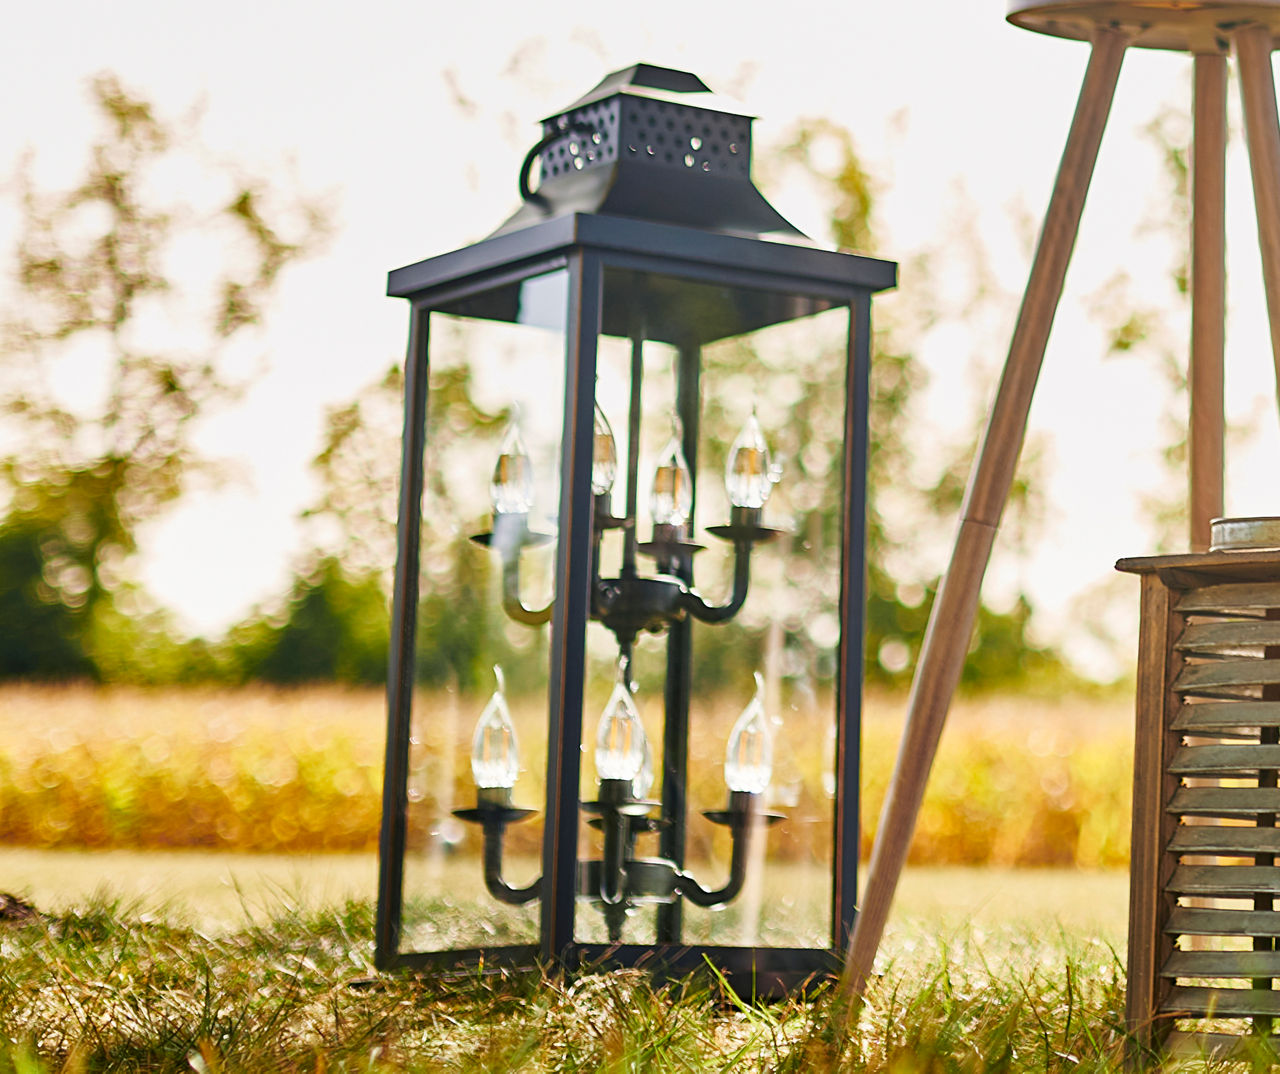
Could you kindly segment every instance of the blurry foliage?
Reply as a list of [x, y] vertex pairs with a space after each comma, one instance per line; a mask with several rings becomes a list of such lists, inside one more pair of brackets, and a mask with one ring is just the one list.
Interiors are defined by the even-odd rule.
[[[337, 689], [141, 690], [10, 686], [0, 699], [0, 845], [117, 848], [201, 847], [240, 851], [372, 851], [377, 847], [382, 763], [380, 737], [369, 732], [383, 721], [382, 691]], [[950, 728], [951, 748], [939, 759], [921, 812], [910, 860], [919, 864], [1123, 866], [1127, 862], [1132, 742], [1118, 703], [1007, 700], [960, 703]], [[791, 742], [801, 780], [798, 799], [786, 808], [792, 819], [769, 834], [771, 859], [806, 861], [813, 848], [804, 818], [830, 811], [822, 780], [827, 759], [820, 735], [795, 735]], [[896, 704], [872, 696], [862, 738], [864, 757], [891, 757], [901, 733]], [[890, 773], [887, 765], [869, 764], [864, 768], [862, 851], [866, 855]], [[435, 773], [444, 761], [463, 763], [458, 743], [429, 735], [420, 746], [423, 769]], [[714, 801], [724, 792], [715, 763], [693, 765], [692, 799]], [[712, 850], [706, 827], [691, 828], [690, 854], [699, 861]], [[457, 699], [436, 691], [422, 696], [422, 711], [445, 712]], [[417, 807], [431, 817], [440, 781], [425, 780]], [[536, 843], [512, 829], [511, 853], [536, 853]], [[727, 725], [737, 713], [728, 709], [713, 715]], [[461, 721], [456, 733], [469, 737], [470, 721]]]
[[[984, 414], [974, 414], [971, 439], [962, 447], [942, 451], [931, 479], [922, 486], [914, 443], [919, 415], [915, 402], [928, 377], [906, 340], [917, 340], [943, 313], [929, 297], [928, 265], [921, 265], [912, 286], [923, 292], [897, 321], [877, 319], [871, 375], [868, 528], [867, 682], [898, 687], [909, 682], [938, 580], [913, 547], [921, 530], [950, 526], [960, 506], [972, 442], [976, 442]], [[350, 404], [330, 411], [323, 448], [315, 462], [324, 492], [310, 512], [317, 546], [340, 562], [353, 579], [379, 576], [389, 592], [394, 553], [403, 380], [395, 368]], [[434, 509], [423, 516], [423, 581], [417, 661], [419, 681], [428, 686], [486, 686], [489, 663], [545, 660], [545, 630], [535, 649], [513, 649], [504, 637], [502, 614], [489, 597], [491, 561], [464, 538], [486, 521], [450, 516], [447, 488], [426, 489]], [[795, 518], [792, 542], [830, 549], [838, 546], [842, 443], [843, 353], [788, 354], [785, 368], [772, 369], [747, 341], [703, 355], [707, 375], [727, 378], [745, 363], [761, 373], [756, 391], [768, 396], [771, 376], [799, 378], [801, 390], [773, 447], [785, 449], [789, 479], [822, 490]], [[831, 204], [831, 232], [844, 247], [874, 250], [874, 181], [865, 173], [848, 132], [820, 119], [802, 124], [772, 167], [805, 169]], [[1072, 678], [1056, 654], [1029, 641], [1032, 604], [1021, 594], [1006, 611], [982, 605], [962, 683], [975, 689]], [[433, 366], [427, 433], [428, 481], [481, 465], [468, 450], [507, 420], [505, 413], [485, 413], [474, 401], [473, 373], [465, 362]], [[743, 680], [763, 659], [767, 633], [758, 622], [735, 621], [698, 633], [694, 690], [713, 691]], [[782, 644], [792, 651], [794, 673], [828, 679], [835, 670], [816, 656], [824, 648], [808, 636], [821, 611], [834, 611], [837, 594], [824, 590], [806, 594], [805, 613], [784, 622]], [[1021, 543], [1033, 532], [1040, 512], [1033, 481], [1039, 457], [1033, 444], [1024, 456], [1006, 514], [1006, 526]], [[965, 256], [971, 264], [969, 305], [996, 300], [976, 236], [967, 236]], [[708, 392], [703, 428], [734, 428], [727, 407], [740, 403]], [[699, 468], [708, 473], [722, 469], [730, 445], [705, 434]], [[662, 658], [642, 646], [636, 670], [643, 686], [660, 679]], [[836, 147], [832, 169], [819, 173], [811, 162], [819, 140]], [[513, 684], [527, 679], [518, 671], [507, 676]]]
[[[1087, 300], [1097, 321], [1108, 326], [1106, 355], [1110, 358], [1137, 358], [1153, 365], [1160, 384], [1164, 406], [1159, 416], [1160, 454], [1165, 480], [1141, 496], [1143, 514], [1153, 521], [1156, 553], [1186, 549], [1190, 522], [1187, 478], [1189, 411], [1188, 351], [1190, 296], [1189, 250], [1184, 237], [1190, 234], [1190, 171], [1186, 148], [1189, 142], [1188, 118], [1180, 111], [1165, 107], [1142, 131], [1160, 153], [1167, 188], [1159, 201], [1161, 214], [1143, 221], [1140, 231], [1177, 236], [1174, 258], [1168, 266], [1169, 291], [1158, 305], [1143, 302], [1134, 295], [1134, 282], [1127, 270], [1119, 270]], [[1185, 329], [1181, 337], [1170, 330], [1170, 308], [1176, 314], [1172, 321]]]
[[[386, 680], [400, 472], [403, 372], [395, 366], [349, 403], [329, 409], [322, 448], [312, 463], [322, 485], [318, 501], [303, 514], [310, 528], [309, 564], [297, 572], [284, 612], [257, 614], [233, 631], [226, 647], [234, 678], [278, 682], [329, 681], [372, 684]], [[541, 642], [517, 648], [504, 639], [505, 616], [491, 599], [491, 558], [466, 537], [488, 521], [459, 518], [442, 480], [462, 455], [467, 466], [477, 438], [505, 424], [509, 414], [485, 412], [472, 399], [472, 370], [468, 365], [435, 363], [432, 368], [427, 440], [433, 463], [427, 470], [427, 495], [434, 507], [423, 516], [421, 546], [423, 580], [418, 610], [417, 680], [426, 686], [488, 687], [495, 659], [507, 666], [514, 684], [538, 677], [520, 673], [524, 661], [546, 660]]]
[[[27, 164], [19, 172], [23, 219], [16, 254], [16, 309], [4, 324], [0, 347], [0, 428], [15, 447], [0, 460], [0, 677], [131, 676], [139, 655], [127, 646], [152, 630], [117, 630], [148, 611], [142, 595], [128, 584], [128, 560], [135, 551], [137, 528], [179, 497], [194, 475], [207, 470], [192, 441], [196, 418], [238, 394], [219, 364], [233, 338], [260, 322], [264, 305], [284, 268], [312, 248], [322, 231], [320, 209], [301, 200], [284, 203], [261, 181], [225, 178], [222, 205], [212, 213], [184, 202], [157, 205], [166, 169], [191, 148], [184, 137], [110, 75], [100, 75], [90, 87], [102, 128], [79, 184], [67, 192], [37, 192]], [[203, 325], [189, 315], [169, 268], [176, 247], [194, 236], [218, 242], [223, 267], [201, 302]], [[70, 369], [81, 390], [101, 384], [96, 399], [72, 398], [54, 386]], [[165, 339], [166, 316], [179, 333]]]
[[[1154, 302], [1136, 297], [1134, 280], [1126, 270], [1120, 270], [1090, 297], [1092, 311], [1100, 323], [1108, 326], [1107, 357], [1135, 358], [1154, 368], [1162, 407], [1158, 420], [1161, 479], [1141, 496], [1142, 514], [1153, 522], [1156, 552], [1165, 553], [1187, 549], [1190, 522], [1188, 485], [1190, 409], [1188, 340], [1190, 336], [1190, 250], [1186, 239], [1191, 229], [1191, 170], [1186, 147], [1190, 144], [1190, 120], [1183, 110], [1164, 107], [1142, 131], [1156, 149], [1162, 162], [1164, 187], [1155, 202], [1161, 209], [1142, 221], [1139, 233], [1171, 238], [1173, 251], [1166, 268], [1165, 290]], [[1252, 435], [1254, 420], [1269, 408], [1262, 398], [1249, 421], [1226, 424], [1227, 449]]]
[[232, 630], [225, 649], [236, 679], [285, 684], [309, 682], [375, 683], [386, 682], [389, 611], [384, 591], [376, 574], [350, 575], [337, 560], [324, 556], [309, 571], [296, 577], [282, 617], [256, 617]]
[[[959, 230], [943, 247], [921, 256], [903, 271], [911, 292], [887, 314], [883, 302], [875, 307], [869, 414], [867, 540], [866, 682], [871, 685], [904, 686], [910, 681], [938, 583], [937, 566], [920, 556], [920, 534], [953, 530], [962, 500], [974, 443], [978, 441], [986, 410], [973, 414], [971, 432], [962, 445], [952, 446], [921, 436], [922, 416], [918, 402], [929, 375], [913, 351], [930, 327], [948, 315], [976, 323], [1004, 297], [997, 293], [979, 235]], [[842, 428], [831, 420], [832, 400], [843, 399], [841, 355], [797, 356], [786, 372], [801, 375], [805, 388], [791, 415], [788, 439], [806, 448], [788, 457], [788, 466], [826, 490], [813, 507], [797, 516], [795, 540], [812, 533], [826, 534], [828, 544], [838, 540], [841, 473]], [[830, 201], [829, 231], [838, 247], [875, 255], [874, 180], [864, 171], [850, 132], [823, 119], [804, 120], [770, 166], [777, 173], [797, 167]], [[1034, 608], [1023, 592], [1006, 612], [981, 603], [961, 684], [971, 688], [997, 688], [1034, 681], [1073, 679], [1057, 653], [1032, 643], [1028, 631]], [[1034, 533], [1042, 509], [1037, 486], [1039, 454], [1033, 442], [1024, 451], [1002, 523], [1016, 553]], [[937, 262], [960, 268], [968, 290], [953, 308], [944, 308], [933, 266]], [[915, 445], [928, 443], [929, 455], [922, 459]], [[828, 460], [816, 470], [807, 459]], [[975, 369], [975, 373], [994, 376], [995, 370]]]
[[[107, 125], [82, 185], [65, 195], [40, 195], [24, 183], [25, 229], [17, 257], [24, 320], [9, 325], [0, 367], [0, 404], [23, 449], [0, 460], [10, 495], [0, 534], [0, 677], [81, 676], [134, 681], [381, 681], [385, 674], [400, 465], [402, 373], [398, 368], [328, 415], [323, 445], [313, 463], [323, 492], [306, 515], [311, 538], [286, 595], [234, 628], [223, 642], [180, 641], [127, 575], [138, 526], [175, 500], [205, 466], [192, 445], [193, 420], [236, 392], [217, 366], [222, 343], [254, 323], [281, 270], [314, 243], [320, 227], [316, 208], [302, 203], [269, 212], [270, 193], [255, 183], [235, 188], [216, 216], [240, 241], [233, 268], [214, 284], [205, 340], [198, 349], [148, 347], [139, 326], [175, 288], [165, 272], [164, 253], [191, 217], [185, 207], [152, 208], [145, 196], [148, 173], [176, 147], [173, 131], [105, 75], [94, 83], [94, 99]], [[912, 446], [926, 373], [910, 348], [942, 314], [924, 257], [913, 275], [913, 297], [895, 319], [877, 316], [871, 377], [868, 527], [867, 682], [903, 686], [910, 678], [936, 584], [936, 569], [916, 549], [920, 532], [950, 526], [963, 491], [969, 449], [934, 445], [931, 476]], [[447, 489], [432, 486], [423, 535], [422, 640], [415, 661], [423, 685], [487, 685], [490, 663], [545, 662], [545, 630], [510, 639], [492, 598], [491, 558], [466, 540], [484, 521], [456, 516]], [[795, 479], [821, 491], [796, 517], [793, 541], [838, 546], [842, 422], [838, 415], [843, 357], [820, 352], [792, 357], [780, 374], [803, 384], [783, 432]], [[825, 121], [808, 121], [768, 167], [801, 171], [831, 203], [831, 233], [842, 246], [874, 251], [874, 185], [847, 132]], [[428, 424], [429, 483], [475, 468], [474, 447], [509, 417], [477, 405], [471, 369], [462, 356], [433, 366]], [[1005, 611], [981, 607], [964, 684], [982, 688], [1066, 675], [1056, 655], [1029, 642], [1030, 602], [1022, 595]], [[706, 692], [743, 678], [760, 660], [768, 638], [760, 623], [735, 622], [700, 635], [695, 688]], [[70, 340], [91, 342], [110, 366], [106, 396], [96, 413], [72, 410], [49, 388], [46, 367]], [[783, 645], [802, 655], [791, 663], [825, 679], [835, 670], [814, 656], [825, 647], [808, 636], [820, 615], [806, 614], [784, 624]], [[1005, 524], [1025, 541], [1036, 520], [1033, 449], [1021, 467]], [[972, 283], [966, 310], [993, 299], [979, 243], [964, 242]], [[836, 594], [810, 593], [809, 609], [833, 610]], [[709, 441], [704, 466], [723, 459], [729, 445]], [[730, 347], [708, 363], [740, 360]], [[708, 397], [709, 417], [724, 402]], [[770, 390], [766, 368], [758, 390]]]
[[368, 731], [379, 701], [374, 693], [357, 700], [334, 690], [323, 696], [260, 691], [101, 692], [75, 687], [9, 687], [0, 709], [6, 732], [0, 750], [0, 844], [57, 847], [199, 848], [273, 851], [368, 850], [376, 845], [380, 812], [381, 742]]

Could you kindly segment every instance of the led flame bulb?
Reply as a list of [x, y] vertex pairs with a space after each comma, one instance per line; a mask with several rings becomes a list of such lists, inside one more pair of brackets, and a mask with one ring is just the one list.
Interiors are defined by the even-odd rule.
[[647, 746], [646, 735], [627, 680], [628, 670], [625, 661], [619, 661], [619, 677], [598, 723], [595, 761], [598, 778], [634, 781], [642, 774]]
[[473, 736], [471, 765], [474, 782], [478, 788], [509, 789], [514, 786], [519, 768], [518, 747], [515, 730], [504, 694], [504, 677], [500, 667], [495, 665], [496, 688], [478, 719]]
[[611, 491], [615, 480], [617, 467], [617, 457], [616, 442], [607, 418], [597, 402], [595, 407], [592, 476], [592, 490], [595, 495], [602, 495]]
[[493, 510], [497, 514], [527, 514], [533, 503], [534, 478], [532, 464], [520, 434], [518, 425], [514, 419], [508, 427], [494, 471], [490, 487], [490, 493]]
[[725, 485], [730, 502], [737, 507], [758, 509], [763, 507], [771, 492], [776, 476], [771, 466], [769, 450], [754, 409], [731, 447], [726, 464]]
[[762, 793], [770, 784], [773, 762], [773, 731], [771, 722], [765, 711], [763, 700], [764, 680], [760, 673], [755, 672], [756, 689], [750, 701], [735, 723], [728, 739], [724, 771], [726, 784], [731, 792]]
[[687, 522], [692, 511], [693, 495], [693, 481], [689, 466], [684, 456], [681, 443], [683, 432], [679, 418], [673, 415], [671, 437], [662, 450], [654, 475], [650, 500], [650, 508], [653, 524], [661, 525], [681, 526]]
[[635, 776], [632, 782], [632, 794], [634, 798], [642, 800], [646, 798], [653, 786], [655, 777], [654, 758], [651, 746], [646, 734], [644, 741], [643, 761], [640, 772]]

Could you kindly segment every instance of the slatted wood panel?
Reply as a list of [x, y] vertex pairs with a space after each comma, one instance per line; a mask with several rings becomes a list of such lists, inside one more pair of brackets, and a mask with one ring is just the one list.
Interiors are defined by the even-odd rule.
[[1255, 730], [1259, 727], [1280, 727], [1280, 702], [1263, 701], [1193, 703], [1179, 706], [1170, 726], [1172, 730], [1195, 733], [1212, 733], [1236, 729]]
[[1243, 651], [1259, 646], [1280, 645], [1280, 620], [1261, 620], [1247, 621], [1232, 620], [1191, 623], [1183, 630], [1174, 646], [1180, 651], [1193, 650], [1204, 653], [1224, 652], [1231, 653]]
[[1168, 978], [1232, 978], [1249, 979], [1261, 977], [1280, 977], [1280, 951], [1240, 951], [1180, 950], [1174, 952], [1166, 961], [1161, 971], [1161, 975]]
[[1266, 827], [1223, 825], [1201, 826], [1181, 825], [1167, 845], [1168, 852], [1175, 854], [1213, 854], [1227, 857], [1263, 854], [1280, 854], [1280, 828]]
[[1280, 991], [1266, 989], [1188, 987], [1172, 987], [1161, 1005], [1161, 1013], [1222, 1018], [1249, 1018], [1259, 1016], [1280, 1016]]
[[1169, 765], [1169, 771], [1182, 775], [1209, 776], [1233, 774], [1256, 773], [1261, 769], [1280, 769], [1280, 745], [1261, 745], [1251, 742], [1246, 744], [1183, 746], [1176, 751]]
[[1181, 693], [1194, 692], [1200, 696], [1213, 696], [1209, 691], [1215, 687], [1242, 687], [1280, 684], [1280, 662], [1256, 659], [1236, 660], [1232, 659], [1187, 666], [1182, 671], [1174, 682], [1173, 689]]
[[1175, 605], [1175, 611], [1186, 614], [1195, 613], [1216, 616], [1233, 616], [1252, 611], [1260, 615], [1269, 609], [1280, 608], [1280, 581], [1262, 582], [1251, 581], [1221, 584], [1189, 589], [1182, 593]]
[[1182, 816], [1253, 819], [1262, 814], [1272, 814], [1280, 812], [1280, 788], [1196, 786], [1178, 788], [1167, 807], [1170, 813]]
[[1257, 894], [1280, 894], [1280, 868], [1270, 866], [1205, 865], [1178, 865], [1165, 888], [1168, 892], [1184, 895], [1198, 895], [1228, 898], [1250, 896]]
[[1269, 911], [1232, 910], [1215, 908], [1206, 909], [1176, 906], [1170, 911], [1165, 922], [1165, 932], [1172, 936], [1268, 937], [1280, 937], [1280, 913]]
[[[1135, 748], [1135, 849], [1140, 847], [1138, 799], [1148, 800], [1156, 783], [1149, 760], [1159, 757], [1158, 814], [1162, 816], [1157, 868], [1137, 852], [1130, 890], [1158, 879], [1157, 899], [1134, 889], [1130, 925], [1130, 998], [1127, 1017], [1138, 1038], [1158, 1047], [1171, 1031], [1195, 1031], [1190, 1039], [1220, 1047], [1251, 1047], [1270, 1034], [1280, 1010], [1280, 810], [1280, 550], [1269, 578], [1251, 560], [1248, 577], [1230, 578], [1230, 555], [1179, 557], [1172, 568], [1143, 572], [1144, 596], [1140, 668], [1148, 668], [1145, 684], [1140, 678]], [[1171, 612], [1167, 625], [1150, 614], [1156, 603], [1145, 587], [1151, 582], [1164, 587]], [[1162, 638], [1163, 658], [1151, 651], [1152, 638]], [[1147, 806], [1140, 823], [1156, 825]], [[1148, 953], [1162, 951], [1152, 967]], [[1140, 933], [1154, 923], [1156, 935]]]

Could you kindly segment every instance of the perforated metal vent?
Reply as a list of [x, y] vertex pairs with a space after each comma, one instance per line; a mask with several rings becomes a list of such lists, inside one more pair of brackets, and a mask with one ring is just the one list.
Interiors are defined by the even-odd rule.
[[[622, 101], [617, 98], [596, 103], [544, 122], [544, 135], [548, 137], [567, 126], [574, 128], [544, 150], [541, 159], [543, 181], [599, 164], [610, 164], [618, 159], [618, 134]], [[579, 126], [592, 128], [593, 133], [577, 130]]]
[[543, 180], [623, 159], [629, 162], [744, 179], [750, 175], [750, 118], [646, 98], [626, 97], [596, 103], [544, 123], [544, 134], [551, 135], [564, 124], [576, 129], [579, 125], [592, 128], [592, 135], [573, 129], [547, 147], [542, 156]]

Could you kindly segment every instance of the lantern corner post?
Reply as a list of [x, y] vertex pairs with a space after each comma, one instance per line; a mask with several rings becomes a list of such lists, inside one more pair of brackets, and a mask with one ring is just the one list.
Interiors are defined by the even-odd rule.
[[387, 717], [382, 812], [379, 843], [379, 886], [375, 928], [375, 963], [380, 970], [392, 967], [399, 952], [403, 893], [404, 858], [407, 838], [407, 784], [415, 663], [415, 650], [427, 401], [429, 329], [429, 311], [415, 304], [412, 308], [404, 378], [405, 399], [400, 490], [397, 529], [397, 562], [394, 582], [387, 687]]
[[865, 665], [865, 613], [867, 594], [866, 510], [871, 346], [871, 293], [861, 291], [850, 304], [847, 349], [842, 505], [841, 635], [836, 687], [837, 691], [833, 861], [832, 918], [835, 951], [847, 948], [856, 919], [858, 865], [860, 834], [860, 760], [862, 700]]
[[578, 884], [579, 793], [586, 670], [586, 626], [591, 610], [593, 507], [592, 478], [597, 350], [603, 303], [603, 262], [598, 252], [581, 248], [568, 258], [569, 277], [558, 537], [555, 564], [555, 598], [552, 614], [545, 824], [542, 853], [541, 958], [547, 965], [571, 963], [575, 936], [575, 912]]

